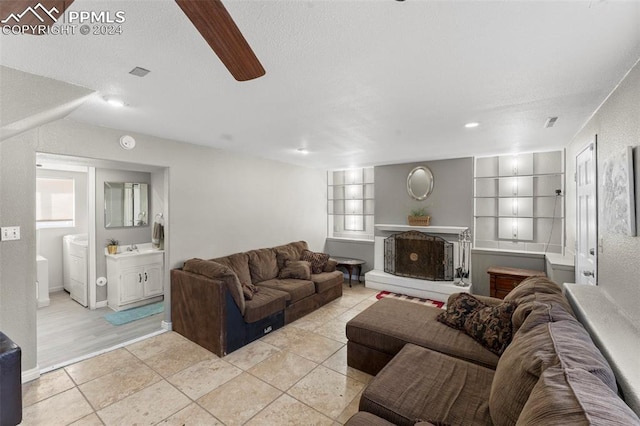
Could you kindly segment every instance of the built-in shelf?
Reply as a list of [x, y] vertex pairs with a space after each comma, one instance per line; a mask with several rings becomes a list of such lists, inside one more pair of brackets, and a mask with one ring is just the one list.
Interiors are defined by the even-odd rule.
[[476, 158], [474, 174], [474, 246], [492, 248], [498, 246], [512, 245], [521, 247], [524, 251], [562, 251], [564, 236], [564, 159], [562, 151], [552, 151]]

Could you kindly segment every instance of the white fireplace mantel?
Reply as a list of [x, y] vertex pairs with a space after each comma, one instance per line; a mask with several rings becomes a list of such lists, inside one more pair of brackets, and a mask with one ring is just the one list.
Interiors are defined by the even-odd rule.
[[380, 231], [401, 232], [414, 230], [431, 234], [452, 234], [457, 235], [470, 228], [467, 227], [453, 226], [416, 226], [393, 224], [375, 224], [375, 229]]

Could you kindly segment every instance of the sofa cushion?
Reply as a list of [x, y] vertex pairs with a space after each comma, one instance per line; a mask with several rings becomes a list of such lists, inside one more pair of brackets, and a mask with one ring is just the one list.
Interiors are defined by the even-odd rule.
[[336, 271], [336, 270], [338, 263], [336, 260], [330, 258], [325, 265], [323, 269], [323, 272], [331, 272]]
[[[561, 365], [567, 368], [581, 368], [588, 371], [617, 393], [617, 387], [614, 376], [608, 364], [591, 340], [588, 334], [577, 320], [565, 320], [539, 324], [529, 329], [525, 323], [514, 337], [512, 342], [499, 359], [489, 401], [492, 419], [496, 425], [515, 424], [534, 386], [544, 371], [554, 365]], [[537, 313], [531, 313], [527, 319], [533, 319]]]
[[[573, 314], [566, 311], [565, 304], [556, 302], [555, 299], [558, 295], [545, 295], [551, 297], [549, 302], [545, 302], [535, 301], [526, 303], [525, 309], [519, 310], [522, 305], [519, 305], [513, 315], [519, 314], [524, 317], [518, 329], [522, 331], [523, 333], [541, 324], [552, 322], [565, 321], [563, 320], [575, 321]], [[511, 322], [515, 322], [514, 317]], [[520, 317], [516, 320], [520, 321]], [[539, 299], [544, 300], [545, 298]]]
[[285, 279], [289, 278], [306, 280], [310, 280], [311, 276], [311, 267], [308, 261], [292, 261], [288, 260], [283, 268], [281, 268], [278, 274], [278, 279]]
[[527, 278], [523, 281], [504, 297], [504, 300], [518, 302], [520, 298], [536, 293], [557, 294], [561, 294], [562, 290], [556, 283], [545, 277], [536, 276]]
[[511, 318], [516, 305], [512, 302], [505, 302], [496, 306], [486, 306], [476, 310], [469, 315], [466, 320], [464, 326], [464, 331], [475, 340], [491, 351], [500, 356], [512, 340], [512, 329]]
[[308, 248], [306, 241], [299, 241], [297, 242], [292, 242], [288, 244], [274, 247], [274, 251], [276, 252], [276, 256], [278, 265], [278, 269], [282, 269], [284, 267], [287, 260], [300, 260], [302, 252]]
[[600, 380], [583, 369], [564, 369], [558, 365], [549, 368], [543, 372], [531, 393], [519, 416], [517, 424], [528, 425], [552, 426], [601, 424], [614, 425], [640, 425], [640, 420], [630, 408], [610, 389]]
[[395, 426], [394, 424], [386, 420], [365, 411], [360, 411], [352, 416], [345, 424], [345, 426]]
[[247, 253], [249, 260], [249, 269], [251, 276], [252, 283], [257, 284], [277, 277], [278, 273], [278, 268], [275, 251], [272, 249], [266, 248], [262, 249], [252, 250]]
[[245, 298], [243, 294], [242, 286], [235, 272], [230, 268], [222, 264], [213, 261], [194, 258], [184, 262], [183, 271], [190, 272], [202, 275], [212, 279], [216, 279], [222, 281], [240, 310], [241, 314], [245, 315]]
[[385, 298], [376, 302], [348, 322], [346, 328], [346, 335], [349, 340], [358, 344], [393, 356], [399, 352], [406, 343], [411, 343], [495, 369], [499, 357], [464, 333], [438, 322], [436, 318], [442, 310], [437, 308], [390, 298]]
[[360, 402], [360, 410], [367, 411], [398, 425], [413, 425], [419, 421], [427, 421], [435, 424], [486, 425], [491, 424], [488, 401], [491, 384], [494, 374], [493, 370], [414, 345], [407, 344], [375, 377], [363, 392]]
[[257, 287], [265, 287], [282, 291], [288, 293], [287, 301], [289, 304], [294, 303], [306, 297], [313, 295], [315, 292], [315, 287], [312, 281], [295, 279], [276, 279], [278, 278], [260, 282]]
[[569, 304], [563, 294], [534, 293], [530, 295], [519, 297], [517, 303], [517, 307], [514, 312], [512, 317], [513, 333], [517, 332], [537, 304], [551, 304], [555, 305], [553, 315], [549, 317], [549, 320], [544, 322], [553, 322], [564, 319], [569, 319], [569, 316], [576, 318]]
[[312, 274], [310, 279], [314, 282], [317, 293], [323, 293], [327, 291], [336, 286], [342, 285], [344, 281], [344, 277], [342, 272], [338, 271], [334, 271], [332, 272], [324, 272], [317, 274]]
[[232, 269], [236, 274], [241, 283], [252, 283], [249, 269], [248, 256], [246, 253], [238, 253], [219, 258], [211, 259], [216, 262], [224, 265]]
[[252, 323], [271, 315], [284, 310], [286, 306], [287, 293], [277, 290], [264, 287], [266, 288], [260, 288], [258, 292], [254, 294], [252, 300], [247, 300], [246, 305], [244, 319], [246, 323]]
[[300, 259], [307, 261], [311, 264], [312, 273], [317, 274], [321, 273], [326, 265], [329, 259], [329, 255], [325, 253], [318, 253], [307, 250], [303, 250]]

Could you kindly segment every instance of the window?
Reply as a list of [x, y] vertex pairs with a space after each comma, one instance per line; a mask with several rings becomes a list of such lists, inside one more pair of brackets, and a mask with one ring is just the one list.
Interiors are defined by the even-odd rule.
[[36, 228], [59, 227], [70, 227], [74, 226], [74, 180], [69, 178], [36, 178]]
[[328, 209], [329, 219], [328, 230], [331, 237], [353, 238], [373, 240], [374, 232], [374, 177], [373, 168], [356, 169], [333, 171], [328, 172]]

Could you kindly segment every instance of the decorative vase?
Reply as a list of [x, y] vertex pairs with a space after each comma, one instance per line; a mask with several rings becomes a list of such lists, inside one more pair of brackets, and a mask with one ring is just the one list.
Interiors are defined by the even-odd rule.
[[430, 216], [408, 216], [408, 222], [410, 226], [429, 226], [430, 222]]
[[116, 245], [108, 245], [107, 248], [109, 254], [113, 254], [112, 255], [117, 253], [118, 246]]

